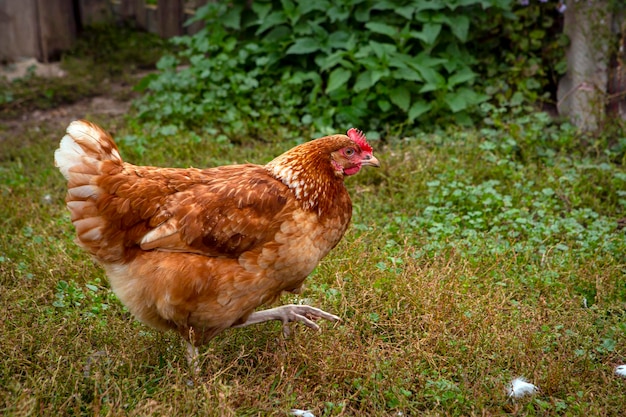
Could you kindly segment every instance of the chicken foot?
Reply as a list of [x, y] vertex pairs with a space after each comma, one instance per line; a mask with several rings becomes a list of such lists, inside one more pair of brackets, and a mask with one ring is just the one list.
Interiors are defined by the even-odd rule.
[[337, 321], [342, 320], [337, 316], [326, 312], [320, 309], [306, 305], [300, 305], [290, 304], [265, 310], [254, 312], [250, 315], [244, 323], [232, 327], [238, 328], [261, 323], [273, 320], [280, 320], [283, 324], [283, 334], [287, 337], [291, 332], [288, 326], [289, 322], [301, 322], [308, 327], [316, 330], [320, 329], [319, 325], [314, 321], [321, 318], [331, 321]]
[[189, 366], [194, 377], [198, 375], [200, 371], [199, 360], [198, 361], [199, 352], [198, 348], [194, 343], [196, 338], [195, 333], [193, 328], [188, 328], [188, 339], [184, 339], [186, 350], [186, 356]]
[[[283, 333], [285, 337], [289, 336], [291, 332], [288, 324], [292, 322], [301, 322], [308, 327], [317, 330], [321, 329], [315, 321], [319, 319], [324, 319], [335, 322], [342, 320], [338, 316], [328, 313], [320, 309], [306, 305], [300, 305], [290, 304], [265, 310], [254, 312], [250, 315], [244, 323], [231, 327], [239, 328], [274, 320], [280, 320], [283, 324]], [[200, 368], [198, 359], [199, 353], [198, 349], [193, 342], [195, 338], [193, 329], [189, 329], [189, 340], [185, 340], [186, 356], [188, 362], [193, 376], [197, 376], [200, 372]]]
[[199, 352], [198, 348], [191, 343], [189, 341], [185, 340], [186, 353], [186, 357], [191, 371], [193, 376], [197, 376], [200, 372], [199, 359], [198, 361]]

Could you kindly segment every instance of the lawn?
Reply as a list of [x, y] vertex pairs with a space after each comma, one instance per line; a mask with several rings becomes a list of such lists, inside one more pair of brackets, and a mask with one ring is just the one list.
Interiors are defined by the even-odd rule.
[[[234, 144], [217, 137], [181, 131], [172, 137], [143, 130], [135, 119], [102, 113], [92, 107], [58, 107], [42, 118], [24, 118], [5, 105], [0, 122], [0, 297], [3, 324], [0, 328], [0, 410], [7, 416], [46, 415], [185, 416], [288, 415], [292, 409], [309, 410], [315, 416], [563, 415], [622, 416], [626, 379], [615, 374], [616, 366], [626, 363], [626, 140], [620, 134], [587, 137], [541, 113], [511, 115], [504, 109], [484, 108], [490, 119], [480, 128], [441, 127], [439, 132], [371, 141], [382, 168], [365, 170], [346, 181], [354, 203], [353, 223], [343, 240], [308, 278], [303, 294], [283, 296], [282, 302], [305, 302], [343, 317], [339, 324], [323, 323], [321, 333], [296, 324], [291, 337], [285, 339], [277, 322], [224, 332], [201, 351], [201, 372], [195, 379], [190, 372], [179, 336], [155, 332], [135, 321], [110, 290], [102, 269], [74, 243], [74, 230], [63, 202], [67, 186], [53, 164], [53, 153], [71, 118], [87, 117], [114, 133], [125, 159], [136, 164], [204, 167], [243, 162], [264, 163], [308, 137], [249, 139]], [[538, 393], [520, 398], [509, 397], [509, 383], [518, 376], [539, 387]], [[47, 88], [52, 98], [74, 81], [65, 79], [59, 91], [37, 82], [35, 89]], [[115, 93], [124, 100], [132, 96], [130, 80]], [[108, 87], [99, 83], [84, 90], [91, 94], [105, 94]], [[40, 97], [33, 93], [21, 105]]]
[[[2, 312], [0, 375], [2, 410], [5, 415], [285, 415], [292, 409], [310, 409], [314, 415], [621, 415], [626, 380], [615, 375], [614, 368], [626, 360], [626, 237], [618, 221], [625, 213], [626, 169], [608, 153], [576, 152], [578, 138], [570, 128], [553, 126], [538, 114], [493, 129], [449, 131], [373, 144], [383, 168], [364, 172], [346, 182], [355, 203], [353, 224], [341, 244], [315, 269], [302, 295], [284, 297], [283, 302], [305, 301], [343, 317], [339, 325], [323, 324], [320, 334], [295, 324], [292, 338], [283, 339], [278, 323], [224, 332], [202, 351], [202, 374], [192, 382], [180, 340], [175, 334], [160, 334], [136, 322], [110, 291], [104, 273], [73, 241], [74, 232], [63, 202], [66, 187], [51, 158], [64, 129], [58, 122], [24, 126], [16, 136], [4, 129], [0, 162], [1, 219], [0, 256]], [[172, 141], [146, 139], [138, 150], [137, 134], [124, 120], [89, 115], [115, 132], [122, 150], [134, 163], [179, 166], [204, 166], [249, 161], [263, 163], [295, 143], [286, 142], [234, 145], [183, 135]], [[538, 394], [514, 400], [507, 395], [508, 384], [519, 375], [540, 388]]]

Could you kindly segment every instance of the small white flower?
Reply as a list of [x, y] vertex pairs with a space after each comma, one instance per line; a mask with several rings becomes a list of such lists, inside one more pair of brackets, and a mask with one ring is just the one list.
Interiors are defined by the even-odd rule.
[[514, 379], [511, 383], [509, 387], [509, 397], [518, 398], [522, 397], [526, 395], [530, 395], [534, 394], [538, 391], [538, 387], [531, 383], [527, 382], [524, 378], [519, 377]]
[[626, 377], [626, 365], [620, 365], [615, 368], [615, 374], [619, 376]]
[[292, 409], [290, 413], [292, 415], [299, 417], [315, 417], [311, 412], [310, 410], [304, 410], [296, 409]]

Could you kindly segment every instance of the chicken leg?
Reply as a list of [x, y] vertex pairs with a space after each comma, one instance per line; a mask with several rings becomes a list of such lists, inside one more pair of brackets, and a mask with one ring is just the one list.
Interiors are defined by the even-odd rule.
[[273, 320], [280, 320], [283, 324], [283, 334], [288, 337], [290, 333], [288, 323], [298, 321], [315, 330], [321, 329], [314, 321], [321, 318], [331, 321], [337, 321], [342, 320], [337, 316], [326, 312], [320, 309], [306, 305], [300, 305], [290, 304], [265, 310], [254, 312], [250, 315], [244, 323], [234, 326], [235, 328], [244, 327]]
[[197, 376], [200, 372], [200, 368], [198, 359], [199, 353], [198, 348], [191, 343], [189, 341], [185, 340], [186, 353], [186, 357], [193, 376]]
[[[301, 305], [289, 304], [265, 310], [254, 312], [250, 315], [244, 323], [231, 327], [239, 328], [274, 320], [280, 320], [283, 324], [283, 333], [285, 337], [289, 336], [291, 332], [288, 326], [289, 322], [301, 322], [310, 328], [317, 330], [321, 329], [315, 321], [321, 318], [334, 322], [342, 320], [338, 316], [328, 313], [320, 309], [306, 305]], [[185, 340], [186, 350], [186, 356], [193, 375], [198, 375], [200, 371], [198, 360], [198, 348], [191, 342]], [[193, 339], [193, 334], [190, 334], [190, 338]]]

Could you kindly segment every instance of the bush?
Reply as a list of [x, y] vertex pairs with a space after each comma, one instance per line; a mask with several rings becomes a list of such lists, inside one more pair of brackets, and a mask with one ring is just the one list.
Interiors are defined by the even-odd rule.
[[485, 91], [499, 107], [510, 104], [517, 105], [525, 103], [533, 103], [534, 109], [556, 105], [556, 95], [559, 79], [565, 74], [566, 68], [565, 51], [569, 39], [562, 33], [563, 25], [563, 15], [557, 6], [557, 2], [544, 0], [518, 1], [512, 9], [514, 18], [510, 14], [490, 13], [487, 19], [480, 23], [480, 30], [477, 34], [471, 52], [479, 64], [473, 69], [480, 74], [480, 84], [485, 87]]
[[217, 134], [221, 133], [232, 139], [251, 136], [262, 138], [283, 133], [275, 131], [279, 125], [299, 132], [324, 133], [356, 125], [365, 130], [392, 130], [395, 134], [405, 131], [417, 122], [433, 124], [444, 120], [470, 124], [473, 106], [489, 98], [473, 88], [477, 75], [473, 68], [477, 62], [467, 46], [476, 38], [482, 24], [494, 13], [510, 16], [511, 0], [449, 0], [440, 2], [392, 0], [344, 0], [339, 2], [298, 0], [265, 1], [255, 0], [248, 8], [245, 1], [235, 0], [231, 5], [211, 3], [198, 10], [194, 20], [206, 21], [206, 27], [196, 35], [174, 38], [180, 52], [163, 58], [159, 64], [160, 73], [146, 78], [138, 87], [149, 93], [136, 104], [142, 119], [168, 129], [190, 127]]

